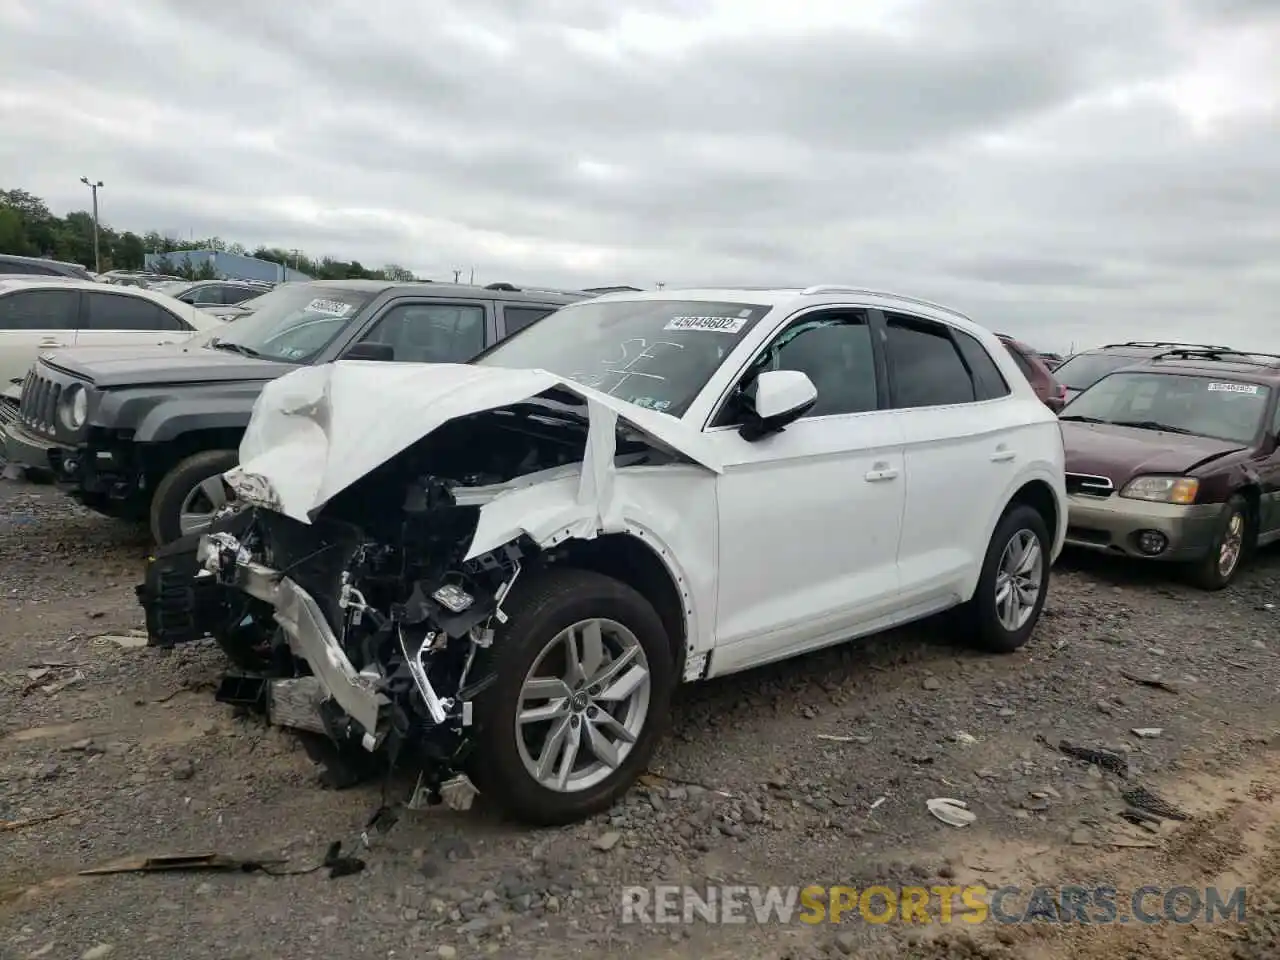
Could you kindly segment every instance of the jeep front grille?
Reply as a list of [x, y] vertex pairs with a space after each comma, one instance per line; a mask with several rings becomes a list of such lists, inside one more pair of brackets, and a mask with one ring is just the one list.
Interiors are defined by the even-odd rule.
[[57, 406], [63, 387], [31, 370], [23, 383], [18, 418], [23, 424], [35, 430], [51, 434], [55, 432]]

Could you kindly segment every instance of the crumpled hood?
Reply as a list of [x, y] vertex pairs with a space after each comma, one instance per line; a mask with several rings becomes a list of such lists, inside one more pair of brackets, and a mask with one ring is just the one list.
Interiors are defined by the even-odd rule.
[[602, 470], [606, 456], [611, 470], [616, 423], [621, 419], [651, 439], [720, 474], [724, 468], [701, 432], [666, 414], [639, 407], [546, 371], [450, 364], [417, 364], [351, 360], [301, 368], [267, 384], [257, 401], [239, 450], [240, 464], [225, 477], [241, 497], [308, 524], [328, 501], [353, 483], [450, 420], [528, 400], [557, 386], [586, 400], [589, 428], [587, 447], [592, 471]]
[[1067, 421], [1062, 423], [1066, 472], [1108, 477], [1119, 490], [1135, 476], [1150, 474], [1180, 474], [1188, 472], [1205, 462], [1244, 449], [1239, 443], [1211, 438], [1175, 434], [1107, 424], [1091, 424]]

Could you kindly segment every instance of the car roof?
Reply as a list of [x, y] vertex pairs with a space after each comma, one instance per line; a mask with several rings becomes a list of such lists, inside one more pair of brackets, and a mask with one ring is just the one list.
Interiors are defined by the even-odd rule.
[[277, 285], [275, 290], [301, 286], [377, 294], [391, 290], [399, 294], [437, 298], [476, 298], [515, 302], [532, 302], [566, 304], [592, 298], [585, 292], [532, 287], [519, 288], [508, 284], [491, 284], [486, 286], [467, 284], [440, 283], [431, 281], [397, 281], [362, 279], [322, 280], [294, 281]]
[[1147, 358], [1173, 349], [1182, 348], [1201, 350], [1230, 350], [1231, 348], [1220, 345], [1208, 344], [1196, 344], [1173, 341], [1127, 341], [1129, 342], [1107, 344], [1077, 352], [1071, 356], [1102, 354], [1117, 354], [1121, 356], [1131, 356], [1137, 358]]
[[0, 254], [0, 261], [16, 264], [21, 264], [58, 269], [67, 269], [88, 272], [81, 264], [47, 258], [31, 257], [12, 254]]
[[794, 310], [807, 306], [854, 304], [942, 320], [968, 332], [990, 333], [987, 329], [957, 310], [937, 303], [915, 297], [866, 288], [836, 284], [821, 284], [805, 287], [753, 287], [749, 286], [676, 289], [606, 294], [595, 298], [593, 302], [653, 301], [673, 300], [744, 303]]
[[1152, 372], [1189, 375], [1251, 383], [1280, 384], [1280, 355], [1241, 352], [1181, 349], [1169, 350], [1138, 363], [1122, 368], [1123, 372]]

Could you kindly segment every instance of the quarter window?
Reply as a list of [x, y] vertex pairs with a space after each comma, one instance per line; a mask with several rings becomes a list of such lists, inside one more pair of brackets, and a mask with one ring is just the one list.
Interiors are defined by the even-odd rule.
[[[951, 332], [974, 381], [977, 399], [984, 400], [1008, 396], [1011, 391], [1007, 382], [985, 347], [977, 339], [962, 331], [953, 328]], [[1016, 360], [1019, 355], [1010, 350]]]
[[234, 305], [256, 296], [260, 295], [263, 291], [252, 288], [240, 287], [223, 287], [223, 298], [225, 303], [229, 305]]
[[413, 303], [394, 307], [377, 322], [364, 340], [391, 345], [394, 349], [394, 360], [400, 362], [435, 363], [467, 363], [483, 350], [485, 335], [485, 311], [482, 306], [472, 305]]
[[946, 325], [903, 315], [886, 314], [886, 350], [893, 387], [893, 407], [910, 408], [949, 405], [974, 402], [977, 398], [973, 381]]
[[175, 331], [188, 330], [187, 326], [166, 310], [144, 298], [113, 294], [87, 293], [86, 297], [87, 313], [85, 329], [97, 331]]
[[553, 312], [555, 308], [535, 307], [518, 307], [508, 306], [503, 308], [506, 335], [510, 336]]
[[0, 330], [74, 330], [77, 326], [77, 314], [79, 303], [79, 292], [70, 290], [26, 290], [12, 293], [0, 298]]

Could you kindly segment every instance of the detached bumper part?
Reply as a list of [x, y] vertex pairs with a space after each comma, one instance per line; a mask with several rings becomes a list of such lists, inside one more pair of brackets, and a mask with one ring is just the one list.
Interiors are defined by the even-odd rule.
[[294, 654], [308, 663], [319, 682], [336, 703], [363, 731], [362, 745], [371, 752], [379, 747], [388, 729], [387, 710], [391, 701], [376, 689], [381, 678], [376, 674], [360, 673], [350, 661], [314, 599], [289, 577], [249, 559], [247, 552], [231, 534], [218, 533], [202, 536], [199, 551], [202, 569], [273, 607], [276, 621], [282, 629]]

